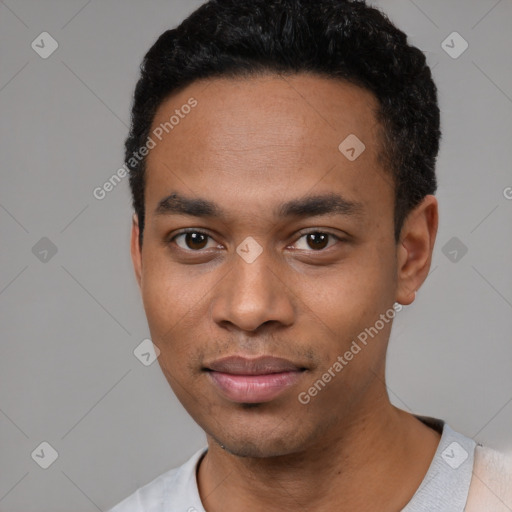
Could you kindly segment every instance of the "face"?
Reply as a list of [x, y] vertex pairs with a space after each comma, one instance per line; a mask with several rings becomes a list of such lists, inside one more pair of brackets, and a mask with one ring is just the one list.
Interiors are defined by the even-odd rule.
[[[144, 241], [139, 251], [136, 219], [132, 231], [132, 255], [153, 342], [160, 350], [159, 365], [183, 406], [208, 435], [234, 454], [259, 457], [296, 453], [312, 445], [340, 424], [350, 425], [373, 409], [382, 397], [386, 347], [391, 327], [394, 301], [406, 302], [412, 283], [401, 283], [396, 267], [406, 260], [406, 247], [398, 250], [393, 235], [394, 191], [390, 176], [381, 166], [379, 130], [375, 115], [377, 104], [371, 93], [349, 84], [309, 75], [282, 76], [270, 75], [255, 78], [215, 79], [194, 83], [161, 104], [152, 126], [154, 145], [147, 158]], [[157, 130], [174, 115], [180, 114], [167, 131]]]

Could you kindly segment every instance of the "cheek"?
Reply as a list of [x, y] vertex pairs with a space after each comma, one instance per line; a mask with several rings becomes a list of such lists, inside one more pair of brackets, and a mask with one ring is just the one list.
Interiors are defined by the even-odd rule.
[[157, 267], [145, 270], [141, 292], [145, 311], [152, 341], [157, 345], [160, 350], [159, 363], [174, 374], [179, 366], [175, 363], [185, 355], [184, 349], [186, 345], [183, 341], [183, 333], [187, 328], [189, 312], [192, 306], [192, 298], [185, 293], [179, 292], [182, 286], [179, 279], [171, 277], [171, 273], [161, 270]]
[[307, 307], [314, 312], [321, 326], [325, 327], [326, 331], [345, 337], [354, 334], [354, 329], [364, 328], [368, 322], [374, 322], [389, 306], [393, 296], [388, 267], [381, 261], [370, 254], [355, 256], [350, 260], [346, 260], [334, 270], [324, 275], [305, 280], [300, 292]]
[[386, 318], [387, 322], [380, 321], [381, 315], [392, 309], [394, 298], [392, 272], [390, 266], [390, 258], [381, 251], [367, 247], [358, 254], [346, 259], [335, 271], [313, 279], [308, 279], [300, 289], [305, 302], [304, 315], [311, 318], [315, 326], [314, 338], [317, 344], [317, 359], [322, 362], [318, 375], [328, 370], [337, 360], [338, 356], [343, 356], [348, 351], [357, 352], [348, 355], [350, 359], [341, 372], [336, 372], [331, 389], [341, 386], [340, 391], [347, 391], [347, 383], [367, 378], [361, 374], [369, 375], [369, 368], [377, 369], [385, 352], [391, 328], [391, 316]]
[[159, 362], [162, 367], [180, 380], [193, 377], [190, 373], [190, 368], [199, 358], [201, 347], [200, 339], [206, 339], [210, 338], [210, 333], [205, 331], [205, 322], [211, 298], [209, 291], [213, 289], [215, 284], [214, 274], [200, 276], [194, 275], [194, 269], [190, 266], [179, 269], [177, 265], [172, 265], [162, 257], [158, 260], [154, 258], [146, 264], [143, 272], [142, 289], [142, 298], [152, 340], [160, 350]]
[[178, 322], [194, 311], [194, 306], [200, 302], [201, 297], [193, 285], [195, 281], [187, 272], [179, 271], [176, 266], [171, 264], [164, 256], [156, 252], [144, 262], [142, 276], [142, 285], [141, 290], [142, 298], [150, 326], [156, 329], [162, 335], [174, 326], [178, 327]]

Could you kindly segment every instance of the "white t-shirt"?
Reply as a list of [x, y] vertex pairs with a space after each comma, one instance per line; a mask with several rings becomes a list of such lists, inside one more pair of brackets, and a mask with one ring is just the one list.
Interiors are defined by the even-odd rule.
[[[441, 439], [431, 464], [421, 484], [410, 501], [400, 512], [512, 512], [512, 463], [497, 452], [483, 447], [470, 438], [453, 430], [443, 420], [422, 416], [416, 417], [441, 433]], [[206, 447], [198, 451], [182, 466], [172, 469], [140, 488], [107, 512], [205, 512], [199, 495], [196, 477], [196, 471], [198, 464], [207, 451]]]

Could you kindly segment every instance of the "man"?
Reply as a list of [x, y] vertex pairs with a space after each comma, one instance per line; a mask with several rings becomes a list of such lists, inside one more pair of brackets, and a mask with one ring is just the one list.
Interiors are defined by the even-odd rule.
[[512, 472], [500, 455], [457, 432], [441, 420], [408, 414], [390, 404], [385, 382], [386, 351], [394, 316], [412, 301], [428, 274], [438, 225], [435, 166], [440, 134], [436, 89], [424, 57], [381, 12], [362, 3], [344, 0], [212, 0], [199, 8], [177, 28], [163, 33], [146, 55], [135, 92], [131, 131], [125, 146], [134, 206], [131, 252], [153, 342], [159, 348], [159, 365], [183, 406], [206, 433], [208, 445], [179, 468], [167, 472], [126, 498], [112, 512], [144, 511], [159, 512], [189, 511], [208, 512], [305, 510], [310, 511], [414, 511], [511, 510]]

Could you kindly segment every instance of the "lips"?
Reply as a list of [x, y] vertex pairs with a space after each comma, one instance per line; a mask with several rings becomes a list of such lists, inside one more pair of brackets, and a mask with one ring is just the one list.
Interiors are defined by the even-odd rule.
[[251, 359], [238, 356], [234, 356], [221, 359], [208, 364], [205, 369], [215, 388], [227, 399], [239, 403], [259, 403], [268, 402], [276, 398], [299, 381], [306, 368], [285, 359], [267, 356]]

